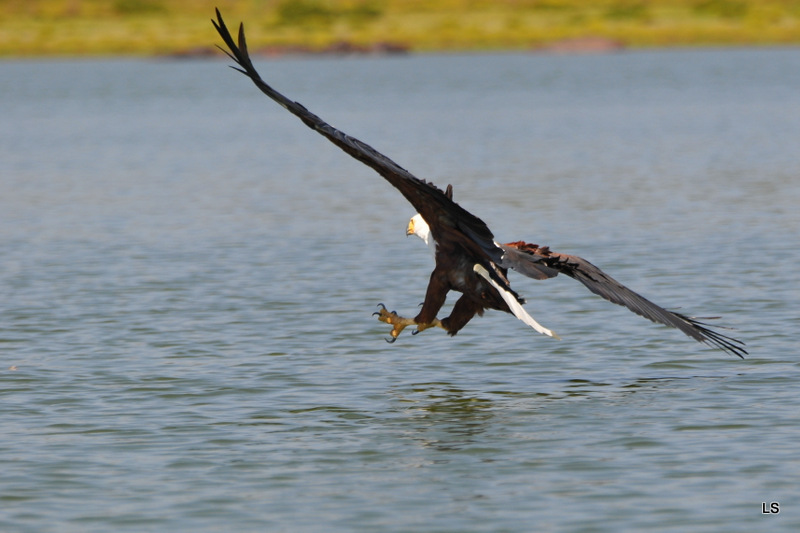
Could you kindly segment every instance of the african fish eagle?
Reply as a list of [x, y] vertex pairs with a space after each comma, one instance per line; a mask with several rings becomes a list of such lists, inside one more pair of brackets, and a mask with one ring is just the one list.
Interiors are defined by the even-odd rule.
[[[415, 334], [432, 327], [440, 327], [453, 336], [476, 315], [482, 315], [486, 308], [509, 312], [542, 334], [557, 338], [554, 332], [540, 325], [523, 308], [524, 301], [510, 286], [507, 276], [508, 268], [537, 280], [552, 278], [561, 273], [580, 281], [592, 292], [654, 322], [677, 328], [691, 338], [743, 358], [747, 353], [742, 342], [712, 330], [697, 319], [664, 309], [624, 286], [581, 257], [553, 252], [547, 247], [519, 241], [500, 245], [483, 221], [454, 202], [452, 186], [443, 191], [431, 183], [416, 177], [393, 161], [370, 146], [333, 127], [298, 103], [287, 98], [265, 82], [254, 67], [248, 53], [243, 24], [239, 28], [237, 45], [217, 9], [217, 20], [211, 20], [230, 51], [222, 49], [238, 66], [231, 67], [249, 77], [261, 91], [348, 154], [375, 170], [403, 194], [418, 212], [409, 222], [407, 234], [415, 234], [427, 242], [434, 252], [435, 264], [421, 309], [414, 318], [403, 317], [379, 304], [378, 320], [393, 326], [390, 342], [394, 342], [405, 327], [416, 326]], [[462, 293], [448, 317], [439, 320], [437, 316], [450, 290]]]

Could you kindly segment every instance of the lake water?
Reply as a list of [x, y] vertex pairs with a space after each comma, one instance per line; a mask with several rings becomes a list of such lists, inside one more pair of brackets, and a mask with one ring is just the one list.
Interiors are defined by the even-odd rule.
[[661, 305], [717, 320], [749, 346], [744, 362], [603, 301], [569, 278], [540, 282], [511, 276], [532, 315], [564, 339], [544, 338], [509, 316], [491, 311], [451, 339], [438, 329], [385, 344], [388, 328], [370, 316], [379, 302], [410, 315], [422, 300], [432, 262], [422, 242], [403, 237], [411, 206], [385, 182], [287, 114], [221, 61], [5, 61], [0, 69], [0, 531], [173, 531], [797, 531], [800, 527], [800, 354], [797, 332], [800, 321], [800, 48], [631, 52], [599, 56], [508, 54], [256, 61], [260, 70], [276, 87], [340, 128], [373, 145], [422, 178], [455, 186], [455, 199], [487, 222], [500, 241], [524, 239], [584, 257]]

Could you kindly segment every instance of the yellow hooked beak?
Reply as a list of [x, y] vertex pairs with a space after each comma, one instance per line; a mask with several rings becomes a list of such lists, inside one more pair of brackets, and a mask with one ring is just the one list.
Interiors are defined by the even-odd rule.
[[406, 236], [414, 235], [415, 233], [415, 226], [413, 218], [409, 221], [406, 231]]

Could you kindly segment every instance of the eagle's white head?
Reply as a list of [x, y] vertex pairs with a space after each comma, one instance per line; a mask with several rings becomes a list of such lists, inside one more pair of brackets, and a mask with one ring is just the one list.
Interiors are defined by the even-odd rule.
[[406, 235], [415, 235], [422, 239], [435, 255], [435, 243], [431, 235], [430, 228], [426, 221], [422, 217], [418, 212], [410, 220], [407, 227]]

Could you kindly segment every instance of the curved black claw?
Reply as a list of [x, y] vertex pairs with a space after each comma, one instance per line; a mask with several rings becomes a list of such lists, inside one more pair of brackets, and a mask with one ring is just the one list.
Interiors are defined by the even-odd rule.
[[[376, 306], [383, 308], [381, 309], [386, 310], [386, 308], [384, 304], [382, 303], [380, 303]], [[376, 315], [380, 316], [381, 313], [379, 312], [375, 312], [371, 315], [373, 316], [377, 316]]]
[[411, 332], [412, 335], [416, 335], [420, 333], [420, 331], [421, 330], [417, 329]]
[[385, 339], [387, 343], [392, 344], [397, 340], [396, 337], [391, 337], [393, 338], [387, 338]]

